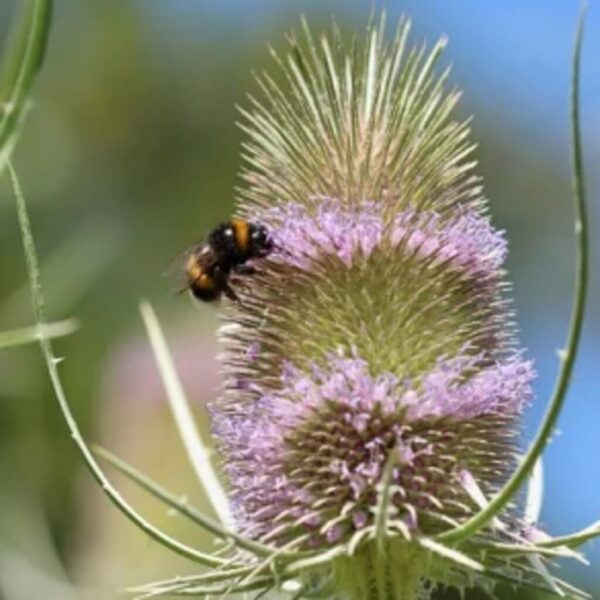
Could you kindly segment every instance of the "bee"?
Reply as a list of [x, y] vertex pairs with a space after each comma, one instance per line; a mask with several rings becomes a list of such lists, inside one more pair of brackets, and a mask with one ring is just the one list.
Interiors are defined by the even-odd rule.
[[255, 267], [246, 263], [253, 259], [259, 259], [267, 256], [274, 250], [274, 244], [266, 228], [262, 225], [237, 218], [219, 225], [210, 232], [205, 241], [191, 248], [187, 253], [184, 267], [185, 281], [180, 291], [189, 290], [194, 297], [204, 302], [217, 301], [224, 293], [230, 300], [241, 302], [230, 284], [231, 273], [241, 275], [251, 275], [255, 273]]

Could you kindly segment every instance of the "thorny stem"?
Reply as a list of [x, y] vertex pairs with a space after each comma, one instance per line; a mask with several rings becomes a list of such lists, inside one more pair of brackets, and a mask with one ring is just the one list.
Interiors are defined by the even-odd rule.
[[107, 450], [97, 445], [91, 445], [92, 452], [105, 460], [123, 474], [154, 496], [202, 527], [202, 528], [218, 537], [226, 540], [230, 539], [239, 547], [253, 553], [258, 556], [272, 556], [278, 548], [272, 548], [238, 534], [234, 531], [226, 529], [220, 524], [211, 519], [195, 508], [191, 506], [184, 500], [175, 496], [145, 475]]
[[[59, 406], [72, 438], [77, 446], [86, 464], [104, 492], [122, 513], [152, 538], [177, 553], [207, 566], [219, 566], [226, 561], [196, 550], [167, 535], [140, 516], [124, 499], [108, 480], [83, 438], [67, 401], [57, 366], [60, 361], [54, 354], [51, 341], [46, 337], [41, 337], [39, 342]], [[15, 171], [9, 161], [7, 167], [15, 197], [30, 285], [34, 319], [37, 326], [42, 327], [47, 323], [45, 303], [42, 290], [39, 265], [25, 200]]]
[[589, 260], [587, 212], [579, 112], [580, 55], [585, 21], [586, 9], [584, 4], [579, 17], [574, 48], [572, 68], [571, 109], [573, 184], [573, 193], [575, 208], [575, 231], [577, 246], [575, 293], [566, 350], [561, 357], [562, 364], [549, 405], [539, 430], [526, 455], [513, 474], [502, 488], [481, 511], [460, 526], [438, 536], [437, 539], [446, 543], [457, 543], [472, 536], [492, 520], [511, 500], [530, 473], [551, 437], [563, 406], [573, 371], [582, 330], [588, 283]]

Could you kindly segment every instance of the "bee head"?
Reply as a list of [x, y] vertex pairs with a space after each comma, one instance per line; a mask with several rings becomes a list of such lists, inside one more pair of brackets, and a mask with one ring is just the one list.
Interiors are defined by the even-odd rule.
[[274, 248], [274, 243], [267, 230], [263, 225], [257, 224], [250, 224], [250, 252], [252, 256], [257, 258], [264, 257], [271, 253]]

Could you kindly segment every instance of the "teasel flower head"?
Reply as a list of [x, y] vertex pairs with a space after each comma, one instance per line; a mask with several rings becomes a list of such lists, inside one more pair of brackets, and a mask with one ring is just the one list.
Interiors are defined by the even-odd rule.
[[[294, 599], [404, 600], [427, 598], [438, 585], [492, 589], [498, 580], [522, 588], [541, 588], [562, 597], [590, 598], [549, 572], [547, 562], [556, 557], [582, 558], [572, 549], [600, 535], [600, 521], [572, 534], [553, 539], [537, 527], [541, 501], [541, 454], [560, 415], [582, 331], [589, 266], [588, 226], [579, 116], [579, 62], [585, 11], [579, 21], [573, 60], [572, 129], [577, 258], [572, 320], [556, 386], [537, 434], [523, 457], [517, 444], [521, 414], [531, 399], [532, 365], [517, 345], [504, 270], [506, 239], [491, 225], [474, 166], [468, 124], [453, 117], [459, 94], [446, 88], [447, 73], [434, 70], [445, 41], [430, 50], [407, 46], [409, 23], [402, 21], [392, 42], [384, 41], [385, 23], [368, 28], [365, 43], [344, 43], [338, 30], [316, 40], [305, 25], [304, 44], [290, 37], [291, 53], [279, 61], [284, 84], [264, 74], [259, 80], [264, 97], [244, 112], [246, 169], [237, 214], [267, 227], [275, 251], [257, 261], [255, 275], [233, 281], [241, 301], [228, 306], [222, 328], [225, 389], [211, 407], [213, 432], [229, 483], [235, 521], [233, 528], [229, 500], [210, 461], [207, 439], [197, 428], [156, 315], [147, 301], [140, 308], [173, 415], [191, 464], [217, 519], [211, 518], [111, 453], [85, 442], [69, 404], [50, 338], [38, 258], [23, 189], [9, 157], [27, 107], [32, 79], [41, 63], [50, 22], [51, 2], [39, 0], [27, 12], [15, 61], [0, 138], [0, 170], [6, 165], [17, 208], [36, 327], [8, 334], [9, 344], [38, 340], [61, 413], [72, 439], [104, 494], [138, 529], [171, 551], [210, 568], [202, 573], [149, 583], [131, 590], [140, 598], [180, 595], [213, 598], [254, 591], [256, 600], [272, 592], [290, 592]], [[225, 542], [212, 555], [178, 540], [141, 516], [110, 481], [96, 458], [102, 457], [153, 496]], [[532, 472], [524, 510], [516, 493]]]
[[441, 40], [430, 50], [408, 45], [409, 23], [403, 20], [392, 41], [385, 41], [384, 24], [369, 28], [365, 42], [345, 43], [337, 30], [316, 40], [306, 25], [302, 42], [292, 36], [290, 54], [278, 60], [283, 83], [266, 74], [259, 77], [262, 99], [252, 98], [243, 113], [245, 171], [237, 209], [239, 216], [268, 227], [276, 251], [256, 264], [256, 275], [235, 280], [241, 301], [224, 311], [222, 328], [224, 391], [211, 407], [213, 429], [228, 480], [238, 532], [258, 542], [308, 558], [295, 571], [305, 590], [320, 588], [351, 598], [401, 599], [426, 596], [437, 585], [492, 587], [497, 580], [529, 582], [556, 591], [562, 589], [537, 554], [532, 561], [518, 499], [494, 522], [455, 548], [436, 539], [475, 515], [506, 481], [517, 462], [521, 414], [532, 398], [533, 365], [518, 346], [504, 267], [507, 251], [506, 236], [491, 223], [474, 159], [469, 124], [454, 115], [460, 93], [447, 87], [448, 72], [435, 67], [446, 41]]

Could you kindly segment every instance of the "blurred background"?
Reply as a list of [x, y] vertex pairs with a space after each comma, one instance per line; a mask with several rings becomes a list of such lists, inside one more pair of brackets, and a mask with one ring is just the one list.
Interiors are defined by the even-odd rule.
[[[88, 439], [99, 441], [174, 491], [206, 507], [176, 433], [137, 310], [142, 297], [152, 301], [165, 329], [190, 398], [200, 407], [217, 389], [215, 331], [217, 312], [173, 295], [174, 280], [162, 275], [178, 254], [231, 212], [242, 137], [235, 125], [236, 107], [254, 87], [252, 71], [272, 66], [266, 44], [283, 47], [285, 32], [298, 27], [301, 12], [317, 27], [326, 27], [332, 14], [343, 28], [362, 28], [373, 5], [385, 7], [392, 23], [404, 12], [414, 19], [414, 39], [434, 40], [444, 32], [451, 38], [445, 60], [454, 65], [453, 82], [465, 90], [462, 115], [475, 115], [474, 134], [496, 225], [507, 230], [511, 245], [510, 268], [522, 340], [539, 371], [536, 402], [526, 418], [527, 433], [533, 433], [553, 384], [570, 311], [574, 252], [570, 181], [568, 107], [570, 56], [579, 3], [569, 0], [509, 0], [494, 3], [403, 0], [394, 2], [238, 0], [89, 0], [58, 3], [46, 63], [35, 91], [35, 105], [14, 158], [30, 207], [52, 319], [76, 316], [83, 326], [77, 333], [56, 342], [56, 351], [66, 358], [60, 368], [73, 409]], [[110, 505], [83, 467], [62, 421], [36, 346], [0, 351], [0, 599], [50, 598], [114, 597], [117, 589], [158, 577], [195, 572], [195, 566], [168, 553], [132, 526]], [[582, 114], [592, 225], [593, 274], [586, 328], [575, 377], [557, 435], [546, 455], [546, 486], [542, 522], [553, 534], [567, 533], [600, 519], [600, 313], [600, 204], [600, 7], [591, 1], [582, 71]], [[0, 330], [32, 323], [24, 263], [13, 201], [5, 180], [0, 183]], [[118, 489], [148, 518], [192, 544], [210, 546], [211, 540], [115, 474]], [[587, 546], [592, 568], [564, 563], [560, 573], [600, 599], [600, 546]], [[19, 2], [3, 0], [0, 4], [0, 42], [4, 40]], [[507, 592], [505, 598], [534, 598]]]

